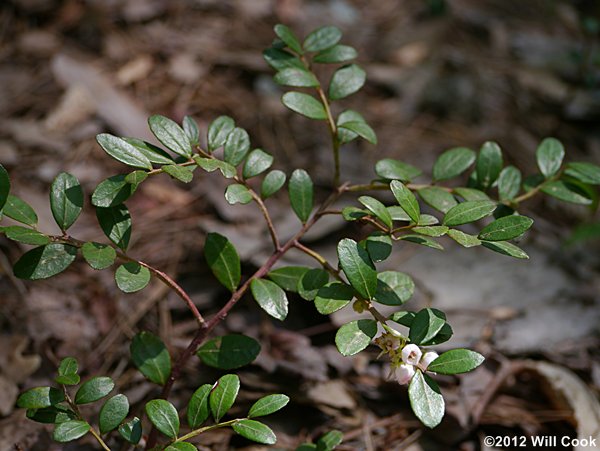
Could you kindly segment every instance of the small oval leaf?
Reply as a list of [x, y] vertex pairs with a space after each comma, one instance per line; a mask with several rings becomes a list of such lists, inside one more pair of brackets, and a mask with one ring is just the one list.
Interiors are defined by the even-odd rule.
[[148, 332], [143, 331], [137, 334], [133, 339], [130, 346], [131, 357], [134, 364], [143, 375], [156, 384], [164, 385], [166, 382], [171, 372], [171, 362], [169, 353], [166, 347], [160, 338]]
[[155, 399], [148, 402], [145, 406], [145, 410], [151, 423], [164, 435], [172, 439], [176, 438], [179, 432], [180, 424], [177, 409], [169, 402], [162, 399]]
[[261, 346], [257, 341], [250, 337], [238, 334], [233, 334], [215, 338], [204, 343], [198, 350], [196, 354], [205, 364], [216, 368], [228, 370], [242, 367], [253, 362], [260, 352]]
[[238, 375], [229, 374], [221, 377], [216, 383], [209, 396], [209, 403], [211, 411], [216, 423], [221, 419], [233, 405], [239, 391], [240, 383]]
[[241, 277], [241, 266], [238, 254], [232, 243], [225, 237], [217, 233], [209, 233], [206, 239], [204, 249], [205, 259], [211, 270], [220, 283], [226, 287], [229, 291], [234, 292], [240, 283]]
[[94, 377], [81, 385], [76, 393], [74, 401], [77, 405], [92, 403], [108, 395], [113, 389], [115, 385], [113, 380], [109, 377]]

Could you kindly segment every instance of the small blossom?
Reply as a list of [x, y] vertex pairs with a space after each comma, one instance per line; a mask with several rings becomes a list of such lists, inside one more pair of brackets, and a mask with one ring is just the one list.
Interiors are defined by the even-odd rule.
[[418, 365], [419, 361], [421, 360], [422, 352], [418, 346], [414, 344], [408, 344], [403, 348], [402, 353], [402, 361], [406, 364], [414, 365]]
[[424, 354], [420, 361], [418, 366], [421, 370], [426, 371], [428, 367], [431, 363], [432, 362], [440, 356], [437, 353], [433, 351], [429, 351]]
[[411, 380], [415, 373], [415, 368], [412, 364], [402, 364], [395, 369], [395, 375], [397, 382], [401, 385], [408, 384]]

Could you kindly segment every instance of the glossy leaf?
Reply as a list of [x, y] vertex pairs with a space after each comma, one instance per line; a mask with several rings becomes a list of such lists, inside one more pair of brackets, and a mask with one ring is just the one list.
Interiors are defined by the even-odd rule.
[[404, 311], [399, 311], [392, 314], [389, 318], [390, 320], [407, 327], [410, 327], [416, 315], [414, 312]]
[[[343, 218], [347, 221], [355, 221], [370, 215], [369, 212], [363, 209], [351, 206], [342, 208], [342, 214]], [[387, 207], [389, 213], [390, 211], [389, 207]], [[391, 217], [391, 212], [390, 215]]]
[[337, 347], [340, 353], [345, 356], [353, 355], [365, 349], [371, 342], [371, 341], [377, 332], [377, 323], [375, 320], [361, 319], [343, 325], [336, 334], [335, 341]]
[[198, 451], [198, 448], [194, 445], [188, 442], [174, 442], [165, 448], [164, 451]]
[[280, 70], [291, 67], [298, 68], [304, 68], [304, 66], [300, 59], [295, 56], [287, 51], [276, 48], [269, 48], [263, 51], [263, 57], [270, 66], [276, 70]]
[[244, 166], [242, 173], [244, 178], [247, 179], [254, 177], [264, 172], [270, 168], [273, 162], [273, 156], [265, 152], [261, 149], [255, 149], [249, 154]]
[[206, 239], [204, 249], [205, 259], [211, 270], [220, 283], [226, 287], [229, 291], [234, 292], [237, 288], [241, 279], [241, 263], [237, 251], [231, 242], [225, 237], [217, 233], [209, 233]]
[[423, 346], [429, 346], [438, 345], [447, 341], [452, 337], [453, 331], [450, 325], [447, 322], [434, 337], [420, 344]]
[[337, 116], [336, 124], [338, 128], [338, 138], [340, 143], [342, 144], [350, 142], [358, 137], [359, 135], [350, 129], [342, 128], [341, 125], [342, 124], [350, 122], [361, 122], [366, 124], [364, 117], [356, 111], [352, 110], [346, 110], [341, 113]]
[[44, 386], [46, 387], [36, 387], [28, 390], [19, 395], [16, 403], [18, 407], [28, 409], [39, 409], [57, 405], [65, 400], [64, 393], [56, 388]]
[[165, 146], [180, 156], [187, 157], [191, 156], [192, 152], [191, 142], [183, 129], [174, 121], [164, 116], [158, 115], [153, 115], [148, 120], [148, 122], [150, 129], [156, 138]]
[[342, 36], [341, 30], [333, 26], [324, 26], [312, 31], [306, 38], [303, 43], [304, 50], [308, 52], [318, 52], [332, 47], [338, 43]]
[[313, 183], [308, 173], [302, 169], [296, 169], [292, 174], [289, 181], [288, 187], [291, 206], [297, 217], [304, 223], [308, 220], [312, 211], [314, 199]]
[[350, 121], [339, 124], [339, 127], [353, 132], [367, 141], [374, 145], [378, 144], [377, 143], [377, 137], [374, 131], [366, 122], [362, 121]]
[[245, 185], [239, 184], [230, 184], [226, 189], [225, 194], [225, 198], [228, 203], [232, 205], [239, 203], [243, 205], [252, 202], [252, 194]]
[[215, 422], [219, 422], [222, 417], [226, 414], [233, 405], [238, 394], [240, 386], [240, 382], [237, 375], [229, 374], [221, 377], [216, 383], [209, 396], [209, 403], [210, 409], [214, 418]]
[[413, 411], [419, 420], [427, 427], [433, 428], [439, 424], [443, 418], [445, 407], [443, 396], [441, 395], [439, 387], [435, 381], [418, 370], [413, 377], [410, 383], [408, 391], [411, 405]]
[[147, 179], [148, 175], [148, 172], [140, 170], [137, 170], [130, 173], [125, 176], [125, 182], [135, 186], [138, 185]]
[[204, 384], [196, 390], [190, 399], [187, 410], [187, 417], [189, 426], [193, 429], [197, 428], [209, 418], [210, 410], [208, 401], [212, 388], [212, 384]]
[[358, 201], [363, 205], [378, 219], [386, 226], [389, 228], [392, 228], [392, 219], [390, 214], [383, 203], [376, 199], [372, 197], [368, 196], [359, 196]]
[[378, 283], [374, 301], [387, 305], [401, 305], [410, 299], [414, 293], [415, 285], [411, 277], [404, 273], [395, 271], [385, 271], [377, 274]]
[[137, 188], [137, 185], [128, 182], [125, 175], [116, 175], [104, 180], [97, 186], [92, 195], [91, 201], [93, 206], [106, 208], [117, 206], [121, 204], [131, 197]]
[[136, 138], [123, 137], [122, 139], [129, 144], [133, 146], [140, 152], [147, 157], [150, 162], [161, 165], [166, 164], [173, 164], [173, 160], [169, 154], [162, 149], [152, 144]]
[[438, 157], [433, 167], [433, 178], [438, 181], [450, 179], [458, 176], [468, 169], [475, 161], [476, 155], [473, 150], [463, 147], [458, 147], [447, 150]]
[[115, 273], [115, 280], [118, 288], [125, 293], [132, 293], [141, 290], [147, 286], [151, 278], [150, 270], [136, 262], [127, 262], [118, 267]]
[[520, 170], [513, 166], [506, 166], [500, 173], [498, 180], [498, 191], [500, 200], [512, 200], [519, 192], [522, 180], [522, 176]]
[[252, 294], [254, 298], [262, 309], [271, 316], [281, 321], [286, 319], [288, 312], [288, 301], [285, 292], [275, 283], [265, 279], [253, 279], [250, 286]]
[[86, 242], [81, 248], [82, 254], [87, 263], [94, 269], [99, 270], [106, 269], [114, 263], [117, 255], [115, 250], [111, 246], [94, 242]]
[[193, 173], [191, 169], [187, 166], [175, 165], [165, 165], [161, 168], [165, 173], [169, 175], [173, 178], [184, 183], [188, 183], [192, 181], [193, 177]]
[[118, 431], [121, 436], [127, 441], [135, 445], [141, 440], [142, 434], [142, 423], [140, 419], [135, 416], [133, 419], [119, 426]]
[[260, 344], [252, 338], [244, 335], [234, 334], [214, 338], [204, 343], [198, 350], [196, 354], [205, 364], [216, 368], [228, 370], [242, 367], [253, 362], [260, 352], [261, 348]]
[[561, 166], [565, 155], [564, 147], [556, 138], [545, 138], [537, 148], [536, 153], [537, 164], [542, 174], [547, 178], [551, 177], [557, 173]]
[[334, 46], [320, 52], [314, 56], [313, 60], [315, 63], [328, 64], [343, 63], [355, 59], [358, 55], [357, 51], [353, 47], [345, 45], [338, 45], [340, 44]]
[[235, 123], [233, 119], [227, 116], [220, 116], [210, 123], [208, 131], [208, 148], [211, 152], [225, 144], [229, 135], [235, 129]]
[[16, 221], [27, 225], [34, 226], [38, 223], [38, 216], [30, 205], [18, 197], [11, 194], [8, 194], [2, 213], [6, 216]]
[[476, 246], [481, 245], [481, 241], [475, 236], [467, 234], [459, 230], [455, 229], [450, 229], [447, 234], [455, 241], [463, 247], [468, 248]]
[[410, 222], [411, 220], [410, 216], [399, 206], [391, 206], [386, 208], [389, 210], [391, 216], [394, 221], [405, 221]]
[[407, 241], [434, 249], [439, 250], [443, 250], [443, 246], [436, 241], [430, 237], [416, 234], [407, 234], [409, 235], [404, 235], [399, 238], [400, 240]]
[[60, 384], [67, 385], [77, 385], [80, 381], [80, 376], [77, 374], [78, 370], [78, 365], [77, 360], [71, 357], [67, 357], [61, 361], [58, 370], [58, 374], [56, 378], [55, 377], [55, 382]]
[[50, 195], [50, 204], [52, 213], [55, 220], [59, 227], [64, 231], [68, 229], [77, 219], [83, 208], [83, 192], [81, 186], [76, 178], [69, 173], [61, 172], [54, 180], [51, 186]]
[[573, 162], [566, 165], [565, 174], [574, 178], [584, 183], [595, 185], [600, 185], [600, 166], [594, 164], [583, 162]]
[[126, 249], [128, 245], [131, 236], [132, 224], [131, 218], [128, 210], [126, 206], [122, 204], [117, 206], [105, 208], [96, 208], [96, 215], [101, 228], [106, 236], [115, 244], [122, 249]]
[[152, 169], [152, 165], [150, 161], [140, 150], [123, 139], [120, 138], [107, 133], [103, 133], [96, 136], [96, 140], [103, 150], [109, 155], [115, 159], [129, 166], [150, 170]]
[[438, 224], [439, 224], [439, 222], [438, 218], [432, 215], [426, 214], [421, 214], [417, 223], [418, 226], [432, 226]]
[[41, 246], [45, 245], [50, 243], [50, 238], [36, 230], [27, 227], [17, 226], [8, 226], [0, 230], [0, 232], [4, 233], [8, 239], [18, 242], [26, 244]]
[[455, 226], [474, 222], [490, 215], [491, 215], [497, 206], [495, 202], [481, 200], [483, 201], [469, 201], [461, 203], [449, 210], [446, 214], [443, 220], [443, 225], [450, 226]]
[[387, 180], [399, 180], [406, 183], [410, 182], [414, 178], [418, 177], [423, 172], [419, 169], [406, 163], [392, 159], [382, 159], [377, 162], [375, 166], [375, 172], [380, 177]]
[[52, 436], [53, 440], [60, 443], [64, 443], [72, 441], [80, 438], [89, 432], [91, 426], [87, 422], [79, 420], [72, 420], [64, 422], [57, 425], [56, 426]]
[[236, 433], [248, 439], [258, 443], [270, 445], [275, 444], [277, 440], [275, 435], [271, 429], [264, 424], [254, 420], [247, 419], [243, 419], [233, 423], [232, 428]]
[[430, 371], [441, 374], [459, 374], [471, 371], [483, 363], [484, 357], [479, 353], [466, 349], [453, 349], [442, 354], [428, 366], [428, 371]]
[[285, 93], [282, 97], [282, 102], [286, 107], [295, 112], [311, 119], [318, 120], [327, 120], [327, 114], [323, 105], [320, 101], [308, 94], [293, 91]]
[[324, 269], [314, 268], [316, 269], [311, 269], [303, 274], [298, 282], [298, 294], [304, 299], [310, 301], [314, 300], [320, 288], [327, 284], [329, 280], [329, 274]]
[[290, 398], [283, 394], [272, 394], [264, 397], [255, 402], [250, 409], [248, 413], [248, 418], [252, 418], [264, 416], [269, 415], [278, 411], [284, 407], [289, 403]]
[[490, 199], [488, 195], [482, 191], [472, 188], [461, 187], [453, 188], [453, 192], [464, 199], [465, 201], [469, 201], [488, 200]]
[[343, 433], [337, 430], [333, 430], [328, 432], [318, 439], [316, 447], [317, 451], [331, 451], [341, 444], [343, 440]]
[[99, 423], [100, 433], [103, 434], [116, 429], [126, 417], [129, 412], [129, 402], [126, 396], [122, 394], [117, 394], [105, 402], [99, 413]]
[[476, 165], [477, 180], [480, 186], [486, 189], [492, 186], [492, 185], [497, 179], [503, 166], [503, 159], [501, 149], [497, 143], [488, 141], [483, 144], [478, 155]]
[[183, 129], [189, 140], [192, 145], [197, 145], [199, 142], [199, 131], [198, 126], [195, 120], [190, 116], [185, 116], [182, 123]]
[[218, 169], [225, 178], [233, 178], [237, 173], [236, 168], [230, 164], [224, 161], [212, 158], [205, 158], [195, 155], [193, 158], [200, 168], [201, 168], [207, 172], [212, 172]]
[[4, 167], [0, 163], [0, 210], [1, 212], [8, 198], [10, 190], [10, 179], [8, 173]]
[[375, 232], [359, 243], [365, 247], [370, 257], [373, 262], [380, 262], [385, 260], [391, 255], [392, 249], [392, 240], [390, 236], [383, 232]]
[[274, 78], [275, 82], [281, 85], [295, 87], [319, 87], [319, 82], [315, 76], [310, 72], [304, 69], [297, 68], [293, 68], [287, 68], [283, 69], [276, 74]]
[[224, 146], [224, 150], [223, 159], [227, 162], [234, 166], [239, 165], [244, 160], [250, 149], [250, 139], [248, 133], [243, 128], [235, 127], [228, 136]]
[[290, 49], [299, 54], [303, 54], [302, 46], [298, 39], [290, 28], [285, 25], [281, 24], [277, 24], [274, 28], [275, 33]]
[[[331, 79], [328, 92], [328, 97], [332, 100], [339, 100], [357, 92], [362, 88], [366, 80], [366, 72], [359, 66], [355, 64], [350, 64], [339, 69], [334, 73]], [[357, 129], [352, 131], [358, 133]]]
[[400, 206], [409, 216], [414, 222], [418, 222], [420, 217], [420, 208], [417, 200], [413, 193], [401, 182], [397, 180], [393, 180], [390, 184], [391, 191], [394, 195]]
[[286, 291], [297, 293], [300, 280], [305, 273], [311, 269], [307, 267], [297, 266], [286, 266], [270, 271], [266, 276]]
[[69, 409], [59, 405], [37, 409], [28, 409], [26, 412], [26, 417], [33, 421], [45, 424], [57, 424], [76, 419], [76, 414]]
[[515, 215], [511, 215], [500, 218], [489, 224], [481, 230], [478, 236], [479, 240], [494, 241], [506, 241], [517, 237], [521, 235], [531, 227], [533, 223], [532, 219], [525, 216]]
[[340, 282], [332, 282], [320, 288], [314, 301], [317, 311], [323, 315], [327, 315], [339, 310], [349, 304], [354, 297], [354, 292], [352, 288], [344, 283]]
[[166, 436], [172, 439], [176, 438], [179, 432], [180, 424], [177, 410], [171, 403], [163, 399], [155, 399], [148, 402], [145, 406], [145, 411], [149, 419], [156, 429]]
[[432, 237], [439, 237], [444, 235], [448, 232], [449, 228], [446, 226], [417, 226], [412, 228], [412, 231], [419, 234]]
[[424, 202], [433, 208], [446, 214], [450, 209], [458, 204], [458, 203], [452, 194], [441, 188], [432, 186], [424, 188], [418, 190], [418, 194]]
[[528, 259], [529, 257], [524, 251], [517, 246], [509, 242], [504, 241], [490, 242], [486, 241], [482, 241], [481, 244], [485, 247], [493, 251], [504, 255], [509, 256], [520, 259]]
[[353, 288], [365, 299], [372, 299], [376, 293], [377, 285], [377, 273], [367, 251], [359, 245], [354, 240], [346, 238], [341, 240], [338, 244], [337, 251], [340, 266]]
[[94, 377], [81, 385], [76, 393], [74, 401], [78, 405], [91, 403], [99, 400], [108, 395], [113, 389], [115, 385], [113, 380], [109, 377]]
[[284, 172], [279, 170], [272, 170], [265, 176], [262, 182], [261, 187], [261, 197], [265, 199], [271, 196], [281, 189], [285, 183], [286, 179], [286, 176]]
[[166, 383], [171, 372], [171, 361], [168, 350], [160, 338], [148, 332], [143, 331], [135, 335], [130, 345], [131, 360], [134, 364], [143, 375], [151, 381], [162, 386]]
[[554, 181], [545, 183], [541, 189], [542, 192], [560, 200], [571, 203], [583, 205], [588, 205], [592, 204], [592, 200], [578, 187], [572, 183], [563, 180]]
[[77, 254], [77, 248], [70, 245], [58, 243], [52, 243], [47, 245], [35, 248], [22, 255], [20, 259], [15, 263], [13, 269], [15, 276], [22, 279], [33, 280], [45, 279], [56, 275], [66, 270], [75, 259]]
[[411, 342], [418, 345], [428, 341], [435, 337], [442, 328], [446, 322], [446, 317], [444, 313], [439, 310], [430, 308], [426, 308], [419, 311], [416, 315], [411, 325], [409, 336]]

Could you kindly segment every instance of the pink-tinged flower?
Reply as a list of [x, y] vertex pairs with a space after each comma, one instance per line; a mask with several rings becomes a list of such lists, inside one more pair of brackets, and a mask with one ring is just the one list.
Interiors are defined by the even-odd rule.
[[415, 344], [408, 344], [403, 348], [402, 353], [402, 359], [404, 363], [412, 365], [417, 365], [421, 359], [422, 353], [421, 349]]
[[440, 356], [437, 353], [433, 351], [429, 351], [424, 354], [420, 361], [418, 366], [421, 370], [426, 371], [428, 367], [431, 363], [432, 362]]
[[395, 369], [395, 376], [399, 384], [402, 385], [408, 384], [411, 380], [415, 373], [415, 368], [412, 364], [402, 364]]

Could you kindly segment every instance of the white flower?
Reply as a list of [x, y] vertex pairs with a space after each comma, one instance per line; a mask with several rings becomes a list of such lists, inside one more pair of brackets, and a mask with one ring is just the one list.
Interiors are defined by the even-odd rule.
[[415, 368], [412, 364], [402, 364], [395, 369], [395, 376], [399, 384], [402, 385], [408, 384], [411, 380], [415, 373]]
[[440, 356], [434, 351], [430, 351], [425, 353], [421, 359], [421, 360], [418, 365], [421, 370], [426, 371], [428, 367], [431, 363], [432, 362]]
[[406, 364], [414, 365], [418, 365], [419, 361], [421, 360], [422, 352], [418, 346], [414, 344], [408, 344], [403, 348], [402, 353], [402, 361]]

